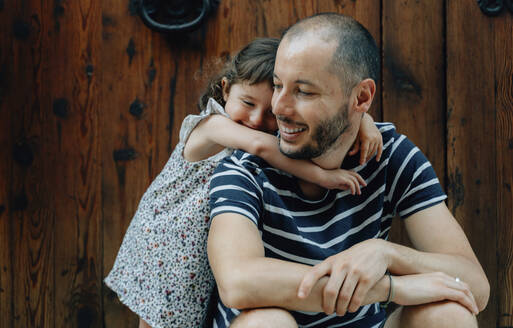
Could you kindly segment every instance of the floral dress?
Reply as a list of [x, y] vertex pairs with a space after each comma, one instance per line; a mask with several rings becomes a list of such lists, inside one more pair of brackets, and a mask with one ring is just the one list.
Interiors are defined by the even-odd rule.
[[143, 196], [125, 235], [112, 270], [105, 280], [106, 285], [116, 292], [120, 300], [150, 325], [154, 328], [169, 327], [201, 327], [205, 318], [210, 297], [215, 285], [213, 276], [209, 267], [206, 248], [209, 220], [208, 194], [210, 177], [220, 160], [231, 153], [232, 149], [226, 149], [207, 159], [196, 162], [189, 162], [183, 158], [184, 145], [191, 132], [200, 121], [212, 114], [227, 115], [221, 105], [210, 99], [206, 109], [199, 115], [190, 115], [183, 121], [180, 133], [180, 140], [162, 171], [152, 183]]

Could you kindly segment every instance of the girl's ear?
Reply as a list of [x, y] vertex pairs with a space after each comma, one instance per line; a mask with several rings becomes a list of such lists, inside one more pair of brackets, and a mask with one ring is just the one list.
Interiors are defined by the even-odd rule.
[[221, 84], [223, 96], [224, 101], [226, 102], [228, 98], [230, 86], [227, 78], [225, 77], [224, 76], [221, 80]]

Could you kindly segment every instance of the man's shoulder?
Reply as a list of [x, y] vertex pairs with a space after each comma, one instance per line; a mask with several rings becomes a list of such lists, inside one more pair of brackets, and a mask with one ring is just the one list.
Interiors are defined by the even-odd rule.
[[398, 134], [399, 135], [394, 124], [390, 122], [375, 122], [375, 124], [378, 129], [382, 135], [384, 144], [391, 139], [397, 138]]
[[233, 167], [234, 165], [243, 169], [253, 172], [263, 169], [268, 168], [269, 164], [261, 158], [241, 150], [235, 150], [231, 155], [224, 158], [218, 167], [218, 169]]

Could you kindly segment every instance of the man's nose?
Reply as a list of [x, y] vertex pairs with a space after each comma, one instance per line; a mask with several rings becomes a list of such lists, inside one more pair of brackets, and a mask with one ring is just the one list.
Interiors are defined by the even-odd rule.
[[288, 94], [283, 90], [277, 91], [275, 89], [275, 93], [273, 95], [272, 107], [272, 111], [275, 116], [284, 115], [289, 115], [291, 112], [292, 105], [291, 104], [291, 100]]

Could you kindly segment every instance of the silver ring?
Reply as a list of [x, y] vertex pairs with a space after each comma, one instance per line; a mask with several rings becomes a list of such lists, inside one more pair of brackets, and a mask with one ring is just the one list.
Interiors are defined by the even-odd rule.
[[459, 277], [455, 277], [455, 281], [459, 283], [460, 282], [461, 282], [460, 278]]

